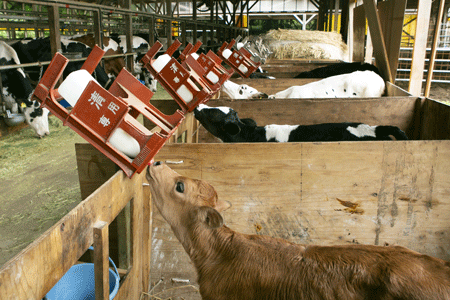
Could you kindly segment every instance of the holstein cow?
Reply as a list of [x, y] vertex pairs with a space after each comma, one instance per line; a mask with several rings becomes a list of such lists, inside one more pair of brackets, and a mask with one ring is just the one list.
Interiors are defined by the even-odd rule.
[[320, 141], [351, 141], [374, 140], [407, 140], [405, 133], [395, 126], [372, 126], [360, 123], [330, 123], [310, 125], [274, 125], [258, 126], [254, 120], [250, 119], [240, 119], [235, 111], [228, 107], [210, 107], [201, 103], [194, 111], [195, 117], [205, 128], [210, 133], [224, 142], [297, 142]]
[[[126, 66], [125, 61], [123, 57], [116, 57], [114, 58], [107, 58], [103, 59], [104, 64], [104, 68], [106, 72], [110, 78], [111, 82], [115, 79], [122, 69]], [[103, 49], [105, 52], [105, 56], [120, 54], [124, 54], [118, 43], [109, 37], [103, 37]], [[87, 45], [92, 48], [96, 45], [96, 41], [93, 34], [88, 34], [86, 35], [73, 37], [71, 40], [79, 41]]]
[[203, 300], [288, 300], [292, 299], [325, 300], [390, 299], [427, 300], [431, 299], [444, 300], [450, 299], [450, 263], [436, 258], [421, 254], [400, 246], [348, 245], [324, 246], [295, 244], [283, 239], [260, 235], [250, 235], [237, 232], [226, 226], [220, 212], [230, 205], [218, 199], [215, 189], [206, 182], [184, 177], [158, 161], [148, 167], [146, 175], [152, 194], [152, 199], [164, 218], [169, 224], [196, 268], [200, 293]]
[[[39, 39], [19, 41], [11, 45], [14, 48], [22, 63], [28, 63], [48, 61], [52, 60], [50, 40], [49, 38], [37, 38]], [[61, 46], [62, 54], [75, 53], [81, 53], [81, 57], [86, 57], [91, 53], [92, 49], [87, 45], [77, 41], [72, 41], [65, 37], [61, 37]], [[108, 87], [108, 81], [109, 79], [103, 68], [99, 64], [94, 71], [93, 76], [103, 87]], [[43, 66], [42, 69], [39, 67], [30, 67], [26, 69], [31, 71], [29, 76], [33, 81], [38, 82], [48, 66]], [[64, 70], [63, 77], [67, 77], [72, 72], [81, 69], [84, 62], [82, 60], [77, 62], [69, 62]]]
[[285, 90], [269, 96], [270, 99], [283, 98], [337, 98], [360, 97], [381, 97], [385, 90], [385, 83], [382, 77], [372, 71], [357, 71], [352, 73], [333, 76], [314, 82], [299, 86], [293, 86]]
[[249, 86], [246, 84], [239, 85], [227, 79], [221, 87], [220, 91], [225, 93], [229, 98], [234, 99], [256, 99], [267, 98], [268, 96], [267, 94], [260, 92], [254, 88]]
[[[133, 52], [137, 52], [138, 54], [134, 56], [134, 76], [142, 82], [153, 92], [157, 92], [157, 81], [151, 74], [143, 65], [140, 61], [150, 48], [149, 44], [146, 40], [141, 37], [137, 36], [133, 36], [132, 43]], [[119, 46], [122, 50], [123, 53], [127, 53], [126, 35], [111, 35], [110, 37], [119, 44]]]
[[325, 78], [333, 76], [345, 74], [352, 73], [356, 71], [372, 71], [379, 75], [381, 75], [377, 67], [371, 64], [358, 62], [354, 62], [350, 63], [347, 62], [337, 63], [314, 69], [310, 71], [306, 71], [299, 74], [293, 78]]
[[[36, 101], [30, 101], [33, 89], [28, 78], [20, 67], [1, 71], [1, 76], [3, 88], [2, 93], [6, 109], [11, 111], [13, 113], [17, 113], [22, 109], [27, 123], [31, 126], [39, 138], [49, 134], [48, 118], [49, 110], [45, 108], [41, 108], [39, 103]], [[21, 64], [17, 54], [13, 48], [2, 41], [0, 41], [0, 65], [16, 65]]]

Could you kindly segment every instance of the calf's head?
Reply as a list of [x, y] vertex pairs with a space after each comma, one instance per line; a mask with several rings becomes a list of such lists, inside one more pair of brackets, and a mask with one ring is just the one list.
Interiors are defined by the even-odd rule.
[[222, 106], [223, 107], [210, 107], [201, 103], [194, 111], [194, 115], [196, 118], [207, 131], [224, 142], [242, 142], [241, 132], [243, 128], [247, 128], [250, 127], [255, 128], [257, 125], [255, 121], [251, 119], [240, 119], [235, 111], [231, 108]]
[[177, 236], [185, 247], [186, 246], [183, 241], [186, 237], [187, 224], [191, 224], [194, 221], [192, 216], [213, 216], [214, 220], [219, 221], [215, 226], [220, 226], [222, 223], [219, 212], [231, 207], [228, 202], [219, 200], [215, 189], [207, 182], [182, 176], [170, 168], [165, 164], [160, 162], [156, 162], [148, 167], [146, 175], [152, 194], [152, 199], [163, 217], [171, 226]]
[[239, 85], [229, 80], [228, 80], [226, 81], [225, 81], [221, 88], [221, 92], [222, 90], [229, 98], [234, 99], [259, 99], [268, 98], [268, 95], [264, 93], [260, 92], [254, 88], [249, 86], [245, 84]]

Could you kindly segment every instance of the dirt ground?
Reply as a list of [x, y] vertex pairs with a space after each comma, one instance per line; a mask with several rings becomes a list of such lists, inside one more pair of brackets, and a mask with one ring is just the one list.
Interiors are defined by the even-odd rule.
[[[0, 267], [23, 249], [54, 224], [81, 201], [78, 178], [74, 144], [86, 142], [84, 140], [55, 117], [50, 116], [50, 136], [40, 139], [36, 138], [32, 130], [27, 128], [18, 133], [0, 139]], [[450, 101], [450, 84], [432, 84], [431, 99]]]

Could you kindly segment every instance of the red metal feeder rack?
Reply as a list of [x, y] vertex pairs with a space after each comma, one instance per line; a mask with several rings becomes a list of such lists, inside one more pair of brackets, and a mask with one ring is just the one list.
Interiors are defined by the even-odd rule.
[[[209, 74], [210, 71], [218, 77], [218, 82], [217, 82], [220, 86], [233, 75], [234, 72], [233, 69], [226, 69], [222, 64], [222, 60], [213, 52], [210, 49], [207, 54], [201, 53], [196, 61], [204, 68], [205, 74]], [[184, 51], [180, 54], [179, 59], [181, 63], [185, 62], [188, 56], [198, 51], [198, 50], [202, 44], [199, 40], [194, 47], [190, 42], [185, 48]], [[204, 80], [207, 80], [209, 84], [215, 84], [206, 75]]]
[[[92, 80], [87, 85], [80, 97], [70, 112], [57, 102], [63, 98], [55, 88], [68, 62], [67, 58], [57, 52], [35, 90], [32, 97], [41, 102], [41, 106], [46, 107], [66, 125], [70, 127], [120, 167], [130, 179], [136, 172], [141, 173], [174, 132], [184, 118], [184, 113], [178, 110], [172, 115], [168, 116], [162, 113], [149, 102], [154, 93], [149, 90], [124, 68], [108, 91]], [[129, 157], [117, 149], [110, 142], [110, 138], [118, 127], [127, 133], [139, 143], [140, 151], [134, 159]], [[96, 45], [81, 68], [92, 74], [105, 52]], [[152, 122], [162, 130], [159, 132], [151, 132], [135, 119], [141, 114]]]
[[[169, 61], [159, 70], [159, 65], [155, 70], [155, 63], [158, 60], [154, 58], [163, 45], [157, 41], [141, 60], [142, 63], [179, 105], [183, 112], [192, 112], [199, 104], [207, 102], [220, 88], [216, 90], [217, 86], [212, 86], [205, 80], [203, 76], [205, 72], [199, 63], [198, 63], [191, 57], [189, 55], [185, 61], [187, 65], [181, 65], [175, 58], [171, 57]], [[181, 44], [177, 39], [167, 50], [164, 54], [172, 56], [175, 51]]]
[[223, 57], [223, 52], [228, 49], [230, 52], [235, 42], [234, 38], [230, 43], [224, 42], [220, 49], [219, 49], [217, 53], [218, 57], [228, 64], [231, 67], [240, 75], [244, 78], [248, 78], [261, 64], [260, 62], [255, 62], [251, 60], [251, 54], [245, 49], [243, 47], [238, 50], [233, 49], [231, 55], [227, 58]]

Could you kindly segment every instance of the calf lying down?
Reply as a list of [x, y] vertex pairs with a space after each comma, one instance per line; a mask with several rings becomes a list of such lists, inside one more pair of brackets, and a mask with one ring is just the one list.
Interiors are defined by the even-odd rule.
[[217, 194], [212, 186], [203, 181], [183, 177], [163, 164], [157, 162], [148, 167], [147, 174], [154, 202], [164, 218], [170, 225], [196, 268], [202, 300], [241, 300], [324, 299], [410, 299], [450, 299], [450, 264], [445, 261], [415, 252], [400, 246], [351, 245], [333, 246], [302, 245], [289, 242], [285, 240], [266, 236], [241, 234], [225, 226], [223, 219], [219, 212], [230, 205], [218, 199]]
[[272, 99], [277, 98], [283, 99], [288, 98], [338, 98], [361, 97], [381, 97], [384, 93], [385, 87], [385, 83], [382, 77], [372, 71], [357, 71], [352, 73], [333, 76], [314, 82], [300, 86], [293, 86], [268, 97]]
[[211, 134], [225, 142], [294, 142], [317, 141], [351, 141], [374, 140], [407, 140], [405, 133], [395, 126], [372, 126], [360, 123], [330, 123], [311, 125], [274, 125], [258, 126], [254, 120], [250, 119], [240, 119], [235, 111], [228, 107], [210, 107], [201, 103], [195, 110], [194, 114], [196, 118]]

